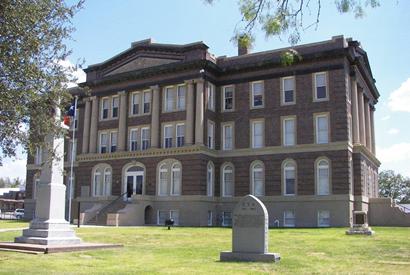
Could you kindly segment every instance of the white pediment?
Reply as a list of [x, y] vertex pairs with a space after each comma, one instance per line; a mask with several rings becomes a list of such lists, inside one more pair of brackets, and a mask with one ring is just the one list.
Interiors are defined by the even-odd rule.
[[144, 57], [137, 57], [136, 59], [132, 60], [125, 64], [113, 70], [106, 74], [106, 76], [113, 75], [126, 72], [138, 70], [170, 63], [177, 62], [180, 60], [162, 58]]

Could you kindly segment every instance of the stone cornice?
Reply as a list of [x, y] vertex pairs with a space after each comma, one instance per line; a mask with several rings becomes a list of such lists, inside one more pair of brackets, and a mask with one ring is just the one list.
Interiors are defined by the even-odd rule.
[[169, 148], [165, 149], [161, 148], [153, 148], [143, 151], [134, 151], [132, 152], [128, 151], [100, 154], [83, 154], [76, 157], [78, 162], [98, 161], [122, 159], [129, 159], [147, 157], [169, 156], [195, 154], [204, 154], [215, 158], [232, 157], [251, 156], [295, 153], [316, 152], [328, 151], [351, 150], [349, 144], [346, 142], [334, 142], [327, 144], [305, 144], [288, 147], [280, 146], [273, 146], [256, 149], [250, 148], [238, 149], [230, 151], [222, 151], [209, 149], [205, 146], [197, 145], [188, 146], [177, 148]]
[[353, 147], [353, 153], [361, 153], [363, 154], [376, 165], [379, 166], [381, 165], [381, 163], [373, 153], [369, 151], [370, 150], [363, 145], [359, 144], [355, 144]]

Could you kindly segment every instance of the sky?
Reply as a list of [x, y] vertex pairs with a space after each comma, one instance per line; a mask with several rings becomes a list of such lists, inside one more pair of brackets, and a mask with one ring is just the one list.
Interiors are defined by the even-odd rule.
[[[80, 60], [85, 60], [84, 67], [101, 62], [130, 47], [132, 42], [150, 38], [159, 43], [181, 44], [202, 41], [210, 47], [209, 51], [218, 56], [233, 56], [237, 54], [237, 48], [230, 40], [234, 33], [235, 27], [241, 18], [236, 0], [216, 0], [213, 5], [204, 4], [204, 0], [166, 0], [132, 1], [118, 0], [114, 1], [86, 0], [84, 7], [73, 19], [73, 24], [76, 30], [73, 34], [73, 40], [66, 43], [74, 52], [68, 59], [73, 64]], [[391, 169], [404, 175], [410, 177], [410, 15], [410, 0], [381, 1], [381, 7], [373, 9], [367, 9], [365, 18], [355, 19], [352, 14], [338, 14], [333, 0], [322, 0], [321, 16], [317, 28], [312, 27], [302, 32], [300, 44], [329, 40], [332, 36], [341, 35], [360, 41], [363, 48], [367, 53], [380, 96], [375, 113], [376, 147], [376, 155], [382, 163], [380, 170]], [[20, 153], [17, 160], [6, 159], [0, 169], [0, 177], [25, 178], [26, 155]], [[275, 49], [289, 46], [285, 38], [266, 38], [263, 32], [257, 27], [253, 52]], [[306, 12], [305, 24], [309, 25], [314, 17]], [[77, 72], [79, 79], [84, 81], [84, 73]]]

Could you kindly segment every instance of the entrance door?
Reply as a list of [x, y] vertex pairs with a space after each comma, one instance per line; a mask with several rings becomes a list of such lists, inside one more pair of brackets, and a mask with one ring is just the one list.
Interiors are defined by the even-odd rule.
[[138, 166], [134, 166], [134, 167], [129, 168], [126, 173], [125, 180], [125, 187], [126, 193], [125, 200], [130, 200], [133, 195], [136, 194], [138, 195], [142, 195], [143, 191], [144, 175], [144, 170], [143, 168]]

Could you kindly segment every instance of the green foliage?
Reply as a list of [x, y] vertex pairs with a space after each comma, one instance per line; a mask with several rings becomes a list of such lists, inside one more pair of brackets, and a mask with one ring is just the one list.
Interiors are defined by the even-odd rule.
[[280, 60], [282, 65], [285, 66], [289, 66], [298, 62], [302, 60], [302, 57], [296, 50], [292, 49], [291, 49], [284, 52], [280, 55]]
[[398, 173], [397, 174], [391, 170], [387, 170], [379, 173], [379, 181], [378, 179], [379, 187], [379, 195], [383, 197], [390, 197], [396, 202], [403, 202], [410, 201], [410, 178], [407, 178]]
[[70, 52], [64, 43], [70, 36], [73, 31], [71, 20], [76, 12], [82, 7], [82, 1], [68, 7], [64, 0], [40, 0], [36, 1], [28, 0], [1, 0], [0, 5], [0, 164], [3, 157], [12, 157], [16, 155], [16, 146], [21, 145], [27, 150], [33, 151], [35, 147], [43, 142], [44, 133], [61, 134], [59, 124], [50, 117], [56, 105], [62, 109], [66, 106], [71, 97], [67, 90], [67, 84], [70, 80], [69, 74], [76, 68], [67, 68], [61, 65], [61, 61], [66, 59]]
[[11, 180], [9, 177], [4, 177], [6, 178], [0, 178], [0, 188], [15, 188], [21, 186], [25, 184], [26, 183], [19, 178], [16, 178]]

